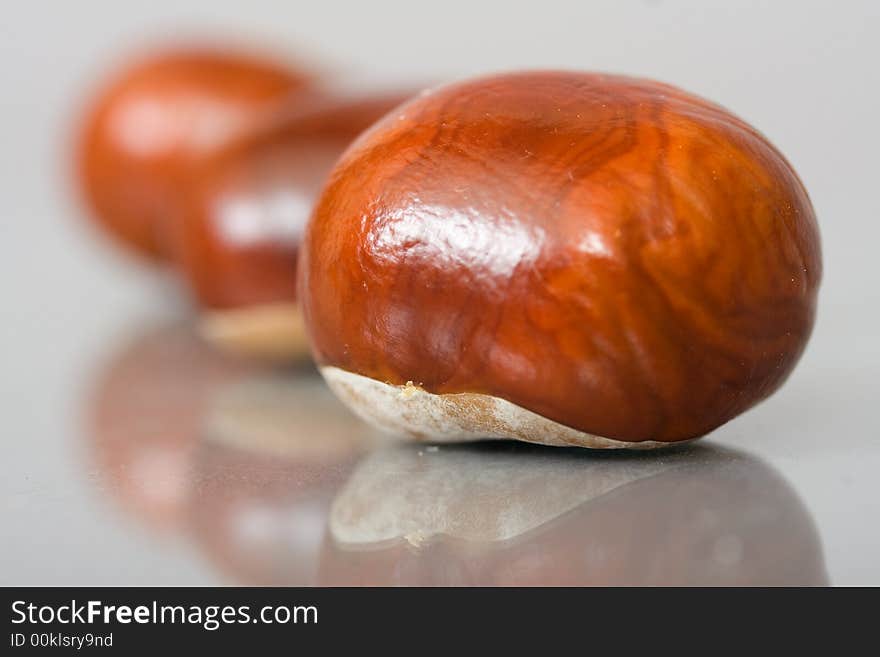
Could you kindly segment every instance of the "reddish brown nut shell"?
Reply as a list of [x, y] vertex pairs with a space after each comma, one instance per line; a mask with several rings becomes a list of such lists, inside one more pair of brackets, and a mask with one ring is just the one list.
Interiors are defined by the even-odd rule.
[[566, 72], [535, 72], [495, 76], [456, 84], [416, 98], [362, 136], [336, 165], [307, 231], [302, 257], [300, 297], [317, 359], [332, 386], [366, 415], [419, 436], [446, 439], [492, 436], [601, 447], [655, 446], [702, 436], [771, 394], [789, 375], [810, 336], [821, 272], [819, 234], [807, 191], [783, 156], [755, 129], [718, 106], [665, 84], [616, 76]]
[[97, 221], [119, 241], [143, 255], [160, 259], [167, 257], [164, 230], [169, 217], [176, 212], [182, 182], [194, 157], [231, 137], [290, 94], [307, 86], [308, 77], [273, 60], [240, 52], [205, 49], [180, 49], [161, 53], [123, 70], [102, 92], [86, 114], [78, 149], [78, 174], [83, 191]]

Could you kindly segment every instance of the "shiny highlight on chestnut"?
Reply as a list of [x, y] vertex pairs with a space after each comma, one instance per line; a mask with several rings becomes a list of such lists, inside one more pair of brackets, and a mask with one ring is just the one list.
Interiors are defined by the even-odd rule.
[[[669, 443], [700, 437], [766, 398], [784, 382], [800, 357], [812, 329], [821, 270], [819, 233], [807, 192], [789, 163], [757, 130], [719, 106], [666, 84], [618, 76], [569, 72], [533, 72], [501, 75], [457, 83], [420, 96], [394, 111], [357, 140], [337, 164], [315, 210], [302, 248], [299, 296], [317, 360], [326, 372], [342, 372], [346, 385], [361, 378], [392, 387], [400, 414], [412, 409], [404, 431], [419, 438], [436, 438], [431, 422], [465, 438], [476, 417], [502, 438], [521, 420], [498, 401], [585, 437], [579, 444], [598, 446]], [[367, 387], [349, 386], [347, 401], [376, 421]], [[412, 398], [425, 401], [421, 410], [405, 404]], [[545, 429], [538, 428], [529, 437], [540, 443]], [[420, 394], [407, 397], [407, 382]]]

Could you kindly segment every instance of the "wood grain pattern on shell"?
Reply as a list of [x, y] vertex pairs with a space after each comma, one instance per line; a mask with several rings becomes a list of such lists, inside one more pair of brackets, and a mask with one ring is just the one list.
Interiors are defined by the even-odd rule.
[[[411, 381], [446, 403], [460, 393], [492, 410], [478, 433], [515, 407], [547, 420], [544, 442], [569, 444], [558, 424], [592, 447], [677, 442], [702, 436], [766, 398], [784, 382], [801, 355], [812, 329], [821, 270], [819, 234], [806, 190], [785, 158], [756, 129], [714, 104], [665, 84], [617, 76], [568, 72], [535, 72], [500, 75], [450, 85], [413, 98], [361, 135], [336, 164], [308, 225], [301, 253], [299, 297], [318, 364], [395, 387]], [[430, 435], [435, 410], [427, 413], [408, 432]], [[506, 437], [523, 438], [524, 432], [505, 427]], [[461, 439], [472, 438], [471, 428], [462, 426]], [[370, 384], [379, 399], [382, 386]]]

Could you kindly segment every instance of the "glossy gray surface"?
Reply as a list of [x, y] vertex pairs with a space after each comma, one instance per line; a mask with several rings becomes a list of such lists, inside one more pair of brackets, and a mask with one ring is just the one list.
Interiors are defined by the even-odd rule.
[[[880, 233], [876, 154], [880, 151], [880, 95], [876, 83], [878, 3], [638, 2], [574, 3], [549, 0], [526, 8], [449, 1], [425, 10], [413, 2], [325, 3], [282, 10], [274, 3], [83, 3], [17, 5], [1, 29], [3, 100], [0, 159], [5, 216], [2, 241], [2, 388], [5, 452], [0, 483], [0, 584], [425, 583], [786, 583], [880, 584], [880, 446], [876, 418], [880, 372], [877, 245]], [[602, 69], [661, 78], [716, 100], [755, 124], [789, 157], [811, 193], [823, 234], [826, 269], [815, 335], [798, 369], [780, 393], [690, 449], [653, 456], [613, 456], [503, 445], [432, 449], [383, 445], [341, 409], [308, 370], [268, 373], [224, 361], [192, 340], [177, 319], [186, 312], [171, 283], [117, 254], [83, 223], [67, 177], [67, 139], [76, 107], [94, 77], [133, 42], [168, 32], [191, 33], [204, 26], [255, 36], [325, 59], [359, 86], [452, 78], [484, 71], [528, 66]]]

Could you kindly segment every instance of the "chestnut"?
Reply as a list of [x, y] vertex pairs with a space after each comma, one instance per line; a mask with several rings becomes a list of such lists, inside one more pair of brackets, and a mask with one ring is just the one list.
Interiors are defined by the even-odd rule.
[[420, 439], [450, 441], [477, 438], [512, 438], [539, 443], [607, 448], [652, 448], [703, 436], [768, 396], [786, 380], [802, 353], [812, 329], [821, 270], [819, 233], [807, 191], [788, 162], [759, 132], [721, 107], [666, 84], [618, 76], [577, 72], [529, 72], [497, 75], [450, 85], [412, 99], [362, 135], [333, 168], [306, 232], [301, 254], [300, 301], [317, 362], [331, 387], [362, 416]]
[[78, 144], [77, 163], [80, 186], [96, 220], [108, 232], [134, 251], [155, 260], [167, 259], [166, 224], [176, 210], [181, 188], [193, 159], [255, 121], [276, 104], [309, 86], [310, 77], [269, 57], [230, 49], [189, 47], [162, 51], [124, 67], [96, 98], [84, 117]]
[[173, 223], [173, 258], [202, 310], [201, 328], [205, 336], [227, 350], [275, 360], [288, 360], [309, 354], [296, 297], [296, 272], [298, 252], [304, 229], [325, 177], [343, 150], [366, 128], [409, 97], [412, 93], [389, 92], [362, 96], [314, 95], [307, 100], [299, 97], [259, 125], [206, 155], [194, 169], [182, 207], [185, 215]]

